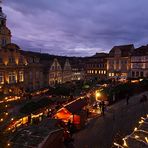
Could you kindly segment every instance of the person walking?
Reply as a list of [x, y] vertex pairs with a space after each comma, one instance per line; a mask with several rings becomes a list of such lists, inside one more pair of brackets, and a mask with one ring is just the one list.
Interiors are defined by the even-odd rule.
[[102, 102], [102, 114], [104, 117], [105, 113], [104, 115], [105, 108], [105, 104], [103, 100]]
[[129, 102], [129, 95], [127, 93], [126, 99], [126, 103], [128, 106]]

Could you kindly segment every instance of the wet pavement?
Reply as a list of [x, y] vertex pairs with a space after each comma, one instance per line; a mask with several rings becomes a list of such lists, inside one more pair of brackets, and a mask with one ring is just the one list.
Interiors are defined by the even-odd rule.
[[140, 103], [140, 99], [144, 93], [148, 96], [148, 92], [145, 92], [134, 96], [129, 99], [129, 103], [127, 106], [126, 101], [127, 100], [122, 100], [111, 106], [107, 108], [105, 112], [105, 116], [96, 116], [93, 118], [89, 118], [89, 119], [85, 128], [78, 132], [74, 134], [74, 141], [71, 145], [70, 147], [75, 148], [111, 148], [114, 141], [122, 139], [124, 137], [132, 132], [133, 130], [138, 124], [140, 117], [146, 115], [148, 112], [148, 101], [144, 103]]

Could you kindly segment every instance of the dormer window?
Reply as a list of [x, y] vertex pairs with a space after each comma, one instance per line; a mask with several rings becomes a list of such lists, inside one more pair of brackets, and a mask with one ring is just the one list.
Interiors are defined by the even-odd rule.
[[39, 58], [34, 58], [33, 61], [35, 63], [39, 63]]
[[121, 50], [120, 49], [116, 49], [115, 52], [115, 56], [121, 56]]
[[33, 63], [33, 58], [29, 58], [28, 61], [29, 63]]

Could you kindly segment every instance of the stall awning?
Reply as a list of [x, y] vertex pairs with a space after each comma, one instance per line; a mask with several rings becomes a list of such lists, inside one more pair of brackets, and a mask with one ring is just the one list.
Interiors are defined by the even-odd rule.
[[65, 107], [70, 113], [75, 114], [79, 114], [79, 113], [87, 104], [87, 100], [85, 99], [79, 99], [75, 101], [65, 106]]

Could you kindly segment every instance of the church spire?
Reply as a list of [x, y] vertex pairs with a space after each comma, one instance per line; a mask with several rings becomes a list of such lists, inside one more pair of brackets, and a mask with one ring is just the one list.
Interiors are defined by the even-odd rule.
[[0, 0], [0, 47], [2, 47], [6, 45], [7, 44], [11, 43], [11, 31], [7, 28], [6, 23], [6, 15], [3, 13], [1, 3], [2, 5], [2, 0]]

